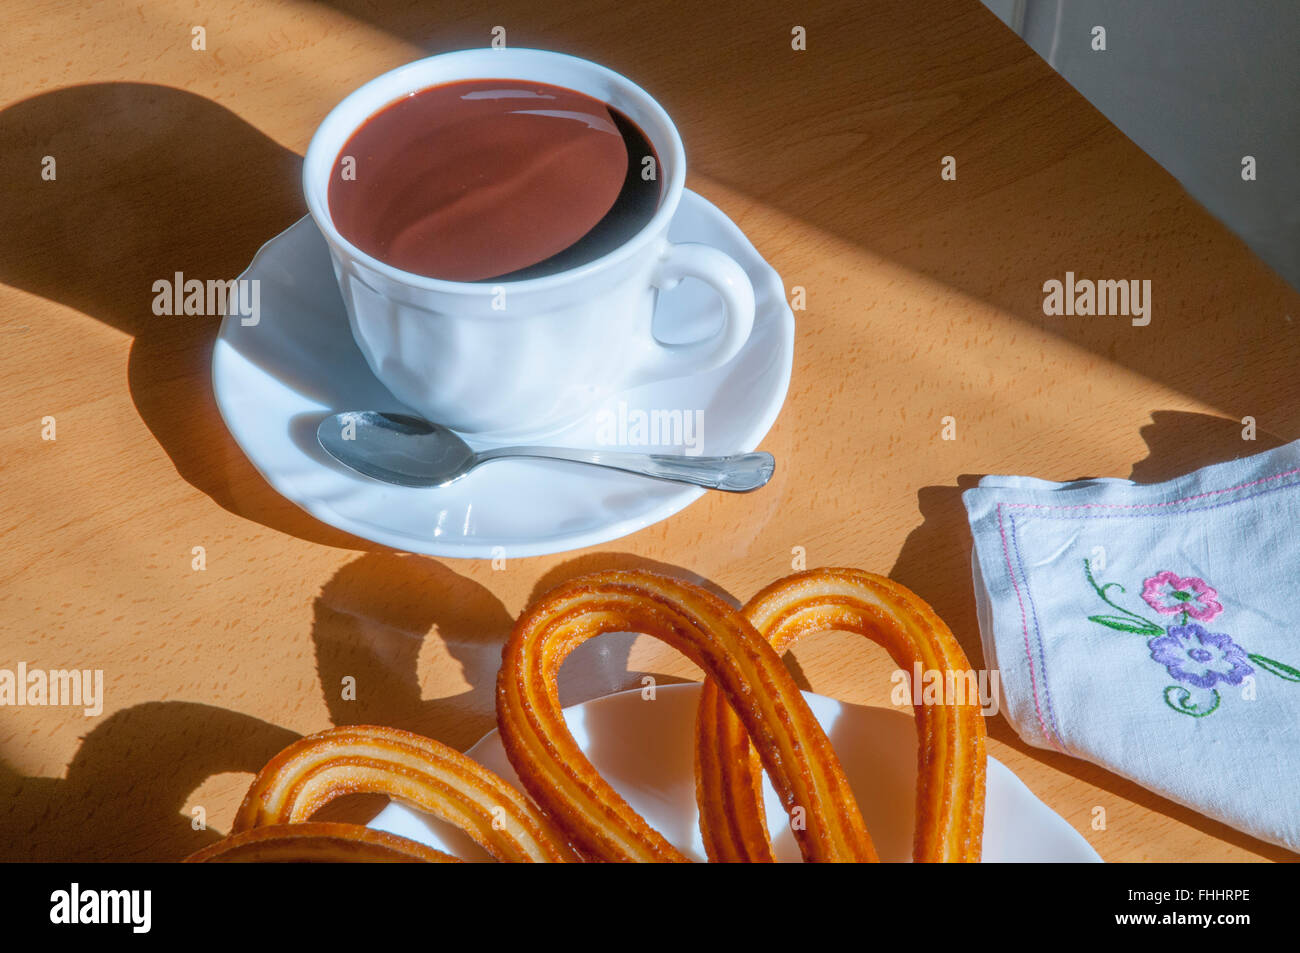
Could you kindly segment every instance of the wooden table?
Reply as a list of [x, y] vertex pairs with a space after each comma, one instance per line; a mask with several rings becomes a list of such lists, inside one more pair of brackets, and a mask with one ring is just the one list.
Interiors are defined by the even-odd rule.
[[[602, 567], [651, 566], [707, 580], [741, 600], [791, 568], [793, 547], [804, 547], [809, 565], [847, 564], [886, 572], [930, 600], [979, 663], [962, 489], [987, 472], [1156, 478], [1300, 437], [1300, 298], [977, 2], [824, 3], [796, 17], [771, 0], [719, 5], [576, 1], [531, 11], [522, 3], [103, 2], [10, 0], [0, 36], [0, 407], [0, 626], [0, 666], [103, 668], [108, 701], [97, 719], [66, 708], [9, 708], [0, 713], [0, 855], [15, 859], [177, 859], [223, 833], [252, 772], [290, 740], [334, 723], [377, 722], [416, 730], [463, 748], [493, 726], [493, 678], [510, 620], [538, 593], [571, 575]], [[329, 529], [276, 495], [247, 462], [217, 417], [207, 369], [218, 319], [153, 316], [151, 284], [160, 277], [234, 277], [263, 242], [300, 217], [299, 161], [315, 125], [342, 96], [371, 76], [428, 52], [485, 45], [500, 24], [510, 45], [555, 49], [598, 60], [644, 84], [677, 119], [692, 163], [689, 184], [735, 218], [787, 282], [807, 289], [789, 401], [764, 446], [782, 461], [773, 486], [753, 496], [710, 495], [667, 522], [595, 550], [491, 564], [406, 556]], [[1001, 717], [990, 721], [990, 749], [1110, 860], [1296, 859], [1084, 762], [1026, 747]], [[834, 633], [797, 648], [792, 665], [810, 688], [854, 702], [889, 705], [891, 662], [859, 638]], [[665, 681], [698, 678], [693, 666], [651, 639], [613, 637], [565, 667], [566, 704], [638, 684], [643, 672]], [[1065, 273], [1153, 281], [1152, 325], [1136, 329], [1124, 318], [1044, 318], [1041, 284]], [[344, 675], [358, 679], [358, 701], [339, 700]], [[1241, 417], [1255, 417], [1260, 439], [1243, 444]], [[957, 180], [940, 179], [942, 156], [957, 158]], [[940, 440], [942, 417], [956, 418], [958, 440]], [[807, 51], [791, 50], [793, 26], [807, 28]], [[41, 179], [43, 156], [55, 156], [57, 179]], [[192, 26], [205, 27], [206, 50], [192, 50]], [[1092, 830], [1093, 807], [1106, 808], [1106, 830]], [[192, 569], [193, 547], [205, 547], [206, 570]], [[57, 440], [42, 440], [45, 417], [55, 417]]]

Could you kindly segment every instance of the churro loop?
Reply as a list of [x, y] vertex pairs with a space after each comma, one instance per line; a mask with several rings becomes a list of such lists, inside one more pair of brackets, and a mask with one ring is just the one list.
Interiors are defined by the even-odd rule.
[[[825, 569], [794, 574], [767, 587], [750, 601], [743, 612], [779, 655], [806, 634], [832, 629], [854, 631], [882, 645], [900, 667], [911, 673], [917, 661], [926, 671], [968, 672], [970, 663], [949, 629], [927, 604], [908, 589], [882, 576], [853, 569]], [[946, 697], [940, 705], [914, 705], [918, 737], [918, 783], [914, 845], [914, 860], [972, 862], [980, 860], [985, 792], [985, 731], [979, 702], [968, 697], [960, 704]], [[711, 860], [729, 862], [771, 862], [773, 858], [762, 807], [760, 770], [743, 725], [723, 699], [728, 694], [710, 679], [703, 689], [697, 722], [697, 791], [704, 841]]]
[[468, 757], [436, 741], [406, 731], [374, 726], [350, 726], [331, 729], [303, 738], [276, 755], [257, 776], [241, 804], [232, 829], [237, 833], [264, 826], [302, 823], [331, 800], [350, 793], [381, 793], [457, 826], [499, 861], [563, 862], [581, 859], [558, 829], [520, 791]]
[[400, 836], [351, 824], [310, 822], [259, 827], [236, 833], [185, 858], [184, 863], [247, 863], [302, 862], [372, 863], [459, 863], [453, 856]]
[[737, 713], [788, 812], [802, 808], [798, 842], [807, 861], [870, 860], [876, 855], [837, 758], [778, 654], [743, 617], [721, 600], [698, 587], [643, 571], [597, 573], [575, 579], [551, 591], [519, 618], [505, 647], [498, 682], [498, 722], [505, 751], [526, 789], [583, 852], [595, 859], [618, 861], [683, 861], [688, 859], [645, 822], [594, 769], [567, 730], [559, 704], [557, 678], [562, 661], [581, 643], [604, 632], [629, 631], [651, 635], [676, 648], [706, 670]]

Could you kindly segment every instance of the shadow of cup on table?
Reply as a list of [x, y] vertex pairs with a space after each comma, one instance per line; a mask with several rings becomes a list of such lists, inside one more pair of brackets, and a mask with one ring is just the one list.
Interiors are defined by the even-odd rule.
[[[502, 651], [516, 618], [488, 588], [428, 557], [375, 551], [345, 564], [324, 584], [315, 602], [313, 634], [320, 685], [333, 725], [378, 724], [421, 733], [463, 751], [496, 727], [495, 689]], [[566, 705], [641, 685], [640, 678], [649, 673], [660, 684], [687, 680], [629, 669], [628, 660], [634, 634], [612, 633], [582, 645], [565, 661], [561, 674], [561, 701]], [[599, 553], [564, 562], [543, 575], [534, 587], [529, 604], [551, 589], [578, 575], [608, 569], [643, 568], [717, 588], [682, 569], [629, 554]], [[459, 694], [426, 699], [419, 678], [420, 657], [429, 652], [459, 666], [467, 687]], [[354, 698], [344, 697], [344, 690], [355, 685]]]
[[[376, 724], [416, 732], [463, 751], [496, 728], [496, 682], [502, 650], [516, 620], [486, 587], [427, 557], [375, 551], [347, 563], [324, 585], [315, 603], [313, 634], [320, 685], [333, 725]], [[564, 706], [641, 685], [646, 674], [659, 686], [688, 679], [630, 670], [628, 659], [636, 634], [612, 633], [579, 646], [562, 666], [559, 685]], [[683, 569], [625, 554], [593, 554], [561, 564], [543, 576], [533, 589], [530, 604], [550, 589], [575, 576], [604, 569], [644, 568], [696, 581]], [[419, 674], [421, 654], [429, 651], [460, 667], [465, 690], [439, 697], [425, 697]], [[320, 816], [364, 824], [387, 803], [381, 796], [356, 796], [325, 808]]]
[[[323, 586], [314, 604], [313, 638], [321, 692], [334, 725], [369, 724], [388, 726], [423, 734], [463, 751], [495, 726], [495, 675], [500, 666], [501, 649], [515, 621], [500, 600], [484, 586], [426, 557], [377, 552], [366, 554], [342, 566]], [[419, 678], [420, 655], [433, 652], [437, 665], [458, 664], [467, 687], [458, 694], [426, 699]]]
[[[228, 511], [280, 531], [326, 545], [365, 550], [369, 544], [321, 524], [278, 495], [259, 477], [226, 431], [211, 394], [210, 361], [221, 317], [212, 315], [154, 315], [155, 281], [234, 279], [248, 265], [259, 246], [305, 214], [299, 181], [301, 159], [225, 108], [201, 96], [164, 86], [134, 83], [80, 85], [37, 95], [0, 111], [0, 282], [80, 311], [133, 337], [126, 381], [140, 416], [182, 477]], [[45, 156], [53, 158], [55, 179], [41, 178]]]

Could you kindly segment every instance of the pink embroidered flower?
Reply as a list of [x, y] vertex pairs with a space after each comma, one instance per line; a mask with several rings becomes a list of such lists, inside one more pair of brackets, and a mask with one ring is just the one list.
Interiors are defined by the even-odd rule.
[[1162, 571], [1153, 577], [1146, 579], [1141, 596], [1156, 612], [1171, 615], [1186, 613], [1187, 617], [1206, 622], [1211, 621], [1223, 611], [1223, 607], [1217, 600], [1217, 591], [1197, 577], [1181, 577], [1170, 571]]

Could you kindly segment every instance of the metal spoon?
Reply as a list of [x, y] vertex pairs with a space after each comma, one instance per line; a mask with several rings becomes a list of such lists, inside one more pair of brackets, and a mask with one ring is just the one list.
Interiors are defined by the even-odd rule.
[[495, 448], [475, 452], [454, 431], [416, 417], [367, 411], [337, 413], [322, 420], [317, 429], [318, 442], [330, 456], [359, 473], [387, 483], [411, 487], [437, 487], [452, 484], [483, 463], [508, 457], [529, 457], [561, 460], [615, 469], [657, 479], [734, 492], [748, 492], [767, 484], [775, 469], [774, 457], [764, 451], [720, 457], [690, 456], [527, 446]]

